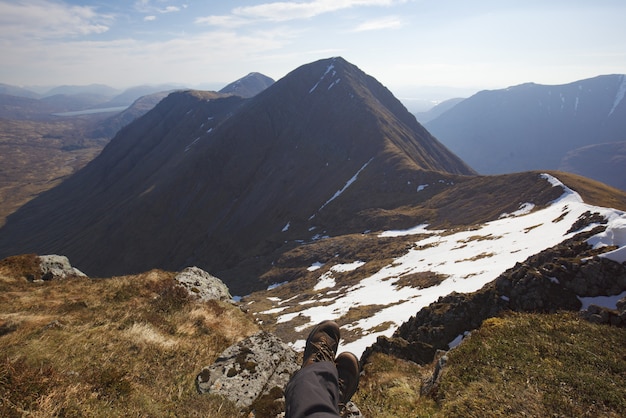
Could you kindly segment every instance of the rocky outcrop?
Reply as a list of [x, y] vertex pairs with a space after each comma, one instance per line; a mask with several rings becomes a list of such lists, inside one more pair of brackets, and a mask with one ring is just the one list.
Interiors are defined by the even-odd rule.
[[196, 387], [199, 393], [211, 393], [226, 397], [243, 410], [253, 412], [255, 417], [274, 417], [284, 411], [284, 389], [292, 374], [296, 372], [300, 366], [296, 352], [274, 335], [268, 332], [262, 331], [226, 349], [213, 364], [202, 369], [196, 378]]
[[87, 277], [86, 275], [76, 268], [72, 267], [67, 257], [59, 255], [43, 255], [39, 257], [40, 269], [42, 275], [40, 279], [44, 281], [56, 279], [64, 279], [70, 277]]
[[620, 327], [626, 327], [626, 296], [617, 302], [617, 309], [614, 310], [592, 304], [586, 309], [581, 312], [581, 316], [588, 321], [601, 324], [607, 324]]
[[196, 297], [203, 301], [213, 300], [228, 301], [232, 301], [232, 297], [228, 288], [220, 279], [197, 267], [188, 267], [176, 275], [175, 279], [180, 285], [186, 289], [191, 296]]
[[[436, 349], [447, 350], [452, 342], [472, 330], [478, 328], [485, 319], [495, 316], [505, 310], [552, 313], [561, 310], [580, 311], [582, 304], [579, 297], [593, 297], [603, 295], [616, 295], [626, 290], [626, 265], [597, 255], [606, 249], [595, 250], [586, 242], [590, 237], [600, 232], [603, 227], [598, 227], [590, 231], [579, 234], [516, 265], [476, 292], [469, 294], [452, 293], [423, 309], [398, 328], [391, 338], [381, 337], [363, 353], [362, 362], [367, 362], [368, 357], [375, 352], [382, 352], [423, 364], [432, 362]], [[595, 321], [618, 325], [626, 315], [622, 311], [610, 312], [597, 308], [591, 308], [586, 317]]]

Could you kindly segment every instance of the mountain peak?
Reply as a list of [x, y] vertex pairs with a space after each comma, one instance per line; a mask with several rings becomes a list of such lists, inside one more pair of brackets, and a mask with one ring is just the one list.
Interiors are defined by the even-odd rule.
[[[423, 184], [427, 178], [470, 174], [474, 172], [426, 131], [386, 87], [339, 56], [301, 66], [250, 99], [197, 91], [172, 93], [149, 112], [123, 129], [91, 164], [57, 188], [36, 199], [9, 218], [0, 236], [0, 254], [18, 252], [59, 253], [69, 256], [83, 272], [97, 276], [123, 274], [157, 267], [174, 270], [193, 264], [220, 275], [236, 293], [244, 294], [261, 285], [257, 280], [272, 261], [273, 252], [285, 245], [285, 240], [310, 239], [321, 233], [357, 232], [367, 229], [367, 211], [396, 207], [416, 201], [415, 185]], [[45, 214], [55, 213], [54, 220]]]
[[249, 98], [254, 96], [273, 84], [274, 80], [258, 72], [251, 72], [245, 76], [229, 84], [220, 90], [220, 93], [237, 95], [245, 98]]

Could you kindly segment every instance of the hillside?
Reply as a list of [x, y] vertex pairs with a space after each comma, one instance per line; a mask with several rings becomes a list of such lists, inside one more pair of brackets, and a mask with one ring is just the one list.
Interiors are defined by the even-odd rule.
[[569, 151], [563, 158], [560, 165], [559, 170], [575, 173], [580, 175], [598, 180], [618, 188], [622, 190], [626, 190], [626, 160], [626, 141], [619, 142], [601, 143], [586, 146]]
[[[624, 141], [626, 126], [626, 103], [623, 99], [626, 88], [625, 75], [605, 75], [561, 85], [541, 85], [529, 83], [498, 90], [480, 92], [467, 99], [425, 124], [426, 128], [454, 152], [481, 174], [495, 174], [534, 170], [547, 170], [566, 169], [562, 161], [568, 152], [576, 150], [580, 154], [589, 145]], [[612, 165], [610, 155], [599, 158], [585, 160], [586, 169], [578, 172], [617, 187], [621, 187], [622, 176], [610, 178], [593, 176], [602, 171], [602, 165]]]
[[[200, 368], [214, 361], [226, 347], [257, 331], [258, 325], [238, 307], [224, 302], [200, 302], [191, 298], [174, 285], [174, 273], [155, 270], [137, 275], [102, 279], [72, 278], [39, 282], [28, 281], [25, 276], [39, 276], [33, 255], [0, 260], [0, 415], [120, 417], [129, 415], [231, 417], [240, 416], [237, 408], [223, 397], [197, 394], [194, 381]], [[618, 417], [626, 406], [626, 366], [622, 341], [626, 338], [626, 329], [589, 323], [572, 314], [510, 314], [503, 317], [491, 319], [447, 355], [447, 362], [435, 386], [430, 385], [436, 362], [422, 366], [388, 355], [376, 354], [368, 361], [354, 400], [366, 417], [451, 417], [482, 416], [597, 416]], [[257, 410], [257, 418], [268, 418], [274, 415]]]

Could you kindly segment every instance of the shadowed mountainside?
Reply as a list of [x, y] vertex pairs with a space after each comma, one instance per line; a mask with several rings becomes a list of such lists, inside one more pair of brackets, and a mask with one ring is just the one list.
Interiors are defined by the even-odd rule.
[[[305, 239], [353, 219], [354, 214], [374, 208], [390, 209], [415, 201], [415, 187], [430, 178], [474, 174], [470, 168], [432, 137], [385, 87], [342, 58], [333, 58], [302, 66], [251, 99], [221, 97], [215, 93], [181, 92], [172, 94], [150, 112], [120, 131], [97, 159], [58, 188], [42, 195], [13, 215], [0, 233], [0, 253], [4, 255], [27, 252], [67, 254], [79, 268], [92, 275], [108, 275], [140, 271], [157, 266], [173, 269], [194, 264], [217, 273], [237, 292], [249, 292], [255, 279], [271, 261], [263, 258], [295, 236]], [[232, 282], [235, 274], [241, 282]]]

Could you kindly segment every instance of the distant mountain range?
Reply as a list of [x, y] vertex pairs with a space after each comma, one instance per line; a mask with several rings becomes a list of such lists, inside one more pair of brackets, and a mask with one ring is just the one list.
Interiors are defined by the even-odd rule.
[[454, 152], [481, 174], [493, 174], [535, 170], [562, 169], [593, 178], [626, 190], [626, 175], [615, 176], [615, 173], [626, 173], [626, 156], [623, 152], [626, 139], [626, 78], [622, 75], [606, 75], [562, 85], [551, 86], [529, 83], [501, 90], [483, 91], [457, 104], [432, 120], [426, 121], [425, 127]]

